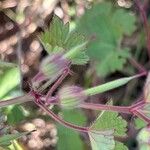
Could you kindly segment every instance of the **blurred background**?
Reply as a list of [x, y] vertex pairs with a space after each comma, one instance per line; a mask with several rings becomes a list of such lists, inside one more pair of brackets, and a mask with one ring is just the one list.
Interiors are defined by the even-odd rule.
[[[17, 64], [19, 68], [13, 70], [13, 66], [9, 65], [0, 64], [0, 98], [3, 99], [13, 98], [29, 91], [30, 89], [27, 83], [31, 81], [32, 77], [38, 72], [40, 62], [47, 54], [39, 39], [40, 34], [47, 28], [49, 27], [54, 14], [60, 17], [65, 23], [70, 22], [70, 27], [71, 31], [75, 30], [84, 34], [90, 42], [87, 48], [87, 53], [90, 57], [90, 61], [87, 65], [81, 66], [73, 66], [72, 69], [75, 72], [73, 76], [67, 78], [63, 84], [75, 84], [80, 86], [86, 88], [101, 84], [111, 80], [126, 76], [130, 76], [138, 73], [142, 66], [149, 70], [149, 54], [147, 51], [147, 39], [143, 19], [137, 4], [130, 0], [46, 0], [0, 0], [0, 60]], [[89, 140], [87, 135], [82, 133], [76, 133], [57, 124], [41, 110], [32, 103], [29, 102], [22, 105], [13, 105], [1, 110], [3, 114], [1, 118], [1, 126], [3, 127], [10, 126], [9, 132], [13, 133], [19, 131], [30, 131], [36, 129], [36, 131], [25, 137], [17, 141], [15, 141], [16, 149], [23, 150], [56, 150], [89, 150], [91, 149]], [[113, 100], [114, 105], [130, 105], [137, 99], [142, 96], [144, 82], [146, 78], [140, 78], [131, 82], [127, 85], [109, 92], [88, 98], [89, 102], [105, 103], [110, 100]], [[67, 120], [82, 125], [82, 124], [87, 125], [94, 120], [98, 112], [86, 110], [79, 111], [75, 110], [64, 111], [54, 107], [54, 111]], [[138, 138], [136, 138], [139, 133], [134, 126], [132, 116], [121, 114], [128, 122], [128, 137], [119, 140], [123, 142], [132, 150], [138, 150]], [[141, 4], [143, 7], [149, 21], [150, 5], [150, 0], [143, 0]], [[12, 144], [9, 149], [15, 149]]]

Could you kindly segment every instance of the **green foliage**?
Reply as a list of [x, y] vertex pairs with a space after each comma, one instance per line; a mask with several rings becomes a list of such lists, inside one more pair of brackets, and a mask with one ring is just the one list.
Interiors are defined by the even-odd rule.
[[[103, 149], [110, 150], [125, 150], [128, 148], [125, 145], [119, 142], [114, 140], [114, 137], [117, 136], [121, 137], [126, 135], [126, 130], [127, 122], [120, 116], [119, 116], [117, 112], [114, 112], [102, 111], [96, 120], [95, 120], [90, 129], [92, 130], [90, 133], [89, 131], [89, 135], [92, 147], [92, 150], [99, 150]], [[100, 132], [93, 134], [92, 132], [94, 130], [98, 131]], [[92, 139], [93, 137], [93, 141]], [[92, 133], [92, 136], [91, 134]]]
[[20, 76], [18, 68], [14, 67], [12, 68], [10, 68], [6, 69], [6, 67], [3, 71], [3, 74], [1, 74], [0, 81], [0, 98], [2, 98], [7, 95], [8, 97], [8, 93], [18, 85], [20, 84]]
[[7, 133], [7, 132], [9, 128], [10, 127], [6, 127], [5, 122], [6, 122], [6, 118], [4, 114], [3, 114], [1, 110], [0, 111], [0, 136]]
[[[20, 96], [21, 92], [19, 90], [17, 91], [16, 89], [19, 89], [20, 83], [20, 75], [19, 68], [15, 67], [18, 65], [6, 62], [1, 62], [0, 64], [4, 65], [1, 67], [2, 75], [1, 73], [0, 84], [0, 98], [2, 99], [6, 98], [5, 99], [13, 98], [15, 96]], [[15, 105], [11, 106], [10, 106], [4, 109], [5, 110], [4, 112], [6, 116], [7, 114], [7, 123], [11, 124], [15, 124], [20, 122], [21, 121], [25, 118], [25, 115], [23, 107]], [[16, 91], [15, 92], [15, 93], [12, 92]]]
[[138, 144], [139, 146], [139, 150], [149, 150], [150, 148], [149, 142], [150, 138], [150, 132], [148, 128], [143, 128], [139, 133], [137, 137]]
[[26, 116], [25, 111], [22, 106], [16, 105], [12, 106], [11, 108], [11, 106], [7, 108], [5, 113], [7, 116], [7, 120], [8, 124], [9, 124], [13, 125], [18, 123], [22, 121]]
[[108, 53], [108, 54], [102, 62], [100, 62], [96, 61], [95, 66], [96, 64], [96, 70], [98, 75], [100, 75], [104, 76], [112, 72], [115, 72], [117, 70], [122, 70], [124, 65], [126, 62], [127, 58], [131, 57], [130, 56], [129, 51], [126, 49], [121, 49], [123, 50], [116, 51], [112, 51]]
[[[58, 141], [57, 150], [83, 150], [83, 143], [78, 132], [72, 130], [62, 126], [63, 125], [57, 125], [58, 129], [58, 137], [60, 137], [60, 139]], [[80, 111], [72, 110], [63, 110], [62, 115], [63, 113], [63, 118], [68, 121], [74, 123], [82, 125], [86, 122], [86, 118], [84, 114]]]
[[[119, 117], [117, 112], [115, 112], [103, 111], [99, 116], [96, 121], [92, 127], [93, 128], [104, 130], [113, 129], [114, 131], [114, 135], [117, 136], [125, 136], [126, 134], [126, 130], [127, 122], [123, 119], [122, 118], [120, 115]], [[108, 121], [108, 117], [109, 119], [109, 124]]]
[[17, 67], [17, 65], [13, 63], [5, 62], [0, 60], [0, 69], [2, 72], [6, 69], [11, 69], [9, 68]]
[[107, 131], [98, 132], [100, 133], [90, 132], [89, 135], [90, 139], [92, 148], [92, 150], [114, 150], [115, 146], [115, 143], [113, 133], [115, 131], [111, 130], [105, 130]]
[[25, 133], [20, 133], [10, 134], [4, 135], [1, 137], [0, 138], [0, 146], [6, 146], [10, 145], [12, 140], [18, 139], [21, 138], [21, 137], [26, 135], [30, 133], [31, 132], [23, 132]]
[[[86, 44], [83, 43], [87, 43], [85, 37], [76, 32], [69, 32], [69, 23], [64, 24], [59, 17], [55, 16], [54, 16], [51, 24], [49, 29], [46, 30], [40, 37], [42, 43], [45, 48], [45, 49], [50, 55], [51, 53], [64, 52], [68, 57], [66, 58], [71, 59], [72, 63], [72, 64], [76, 64], [80, 65], [87, 63], [87, 62], [89, 59], [85, 52]], [[77, 51], [72, 55], [74, 56], [68, 56], [67, 52], [73, 52], [71, 51]]]
[[[0, 61], [0, 99], [7, 99], [11, 98], [15, 96], [20, 96], [21, 92], [18, 90], [20, 85], [20, 75], [19, 68], [17, 68], [17, 65], [12, 63]], [[3, 109], [3, 112], [6, 116], [7, 114], [7, 123], [15, 125], [14, 124], [18, 123], [25, 118], [23, 107], [15, 105], [13, 105]], [[11, 141], [19, 138], [25, 135], [29, 134], [29, 132], [12, 134], [7, 134], [8, 132], [9, 127], [2, 126], [2, 117], [1, 116], [0, 121], [2, 129], [0, 129], [0, 135], [1, 133], [0, 142], [0, 150], [2, 146], [3, 147], [8, 148], [7, 145], [8, 147], [11, 143]]]
[[137, 118], [135, 119], [134, 120], [135, 128], [138, 129], [140, 129], [146, 126], [148, 124], [142, 120], [143, 119]]
[[123, 143], [116, 141], [115, 144], [116, 145], [114, 150], [128, 150], [128, 149]]
[[89, 45], [87, 51], [89, 56], [95, 61], [96, 65], [96, 70], [98, 74], [98, 75], [105, 76], [117, 70], [122, 70], [123, 66], [126, 62], [127, 58], [131, 57], [130, 56], [129, 50], [126, 48], [122, 48], [121, 45], [122, 40], [124, 35], [126, 35], [130, 36], [135, 30], [135, 23], [136, 19], [134, 15], [133, 15], [129, 12], [123, 9], [118, 8], [114, 8], [111, 3], [105, 2], [102, 3], [94, 5], [91, 9], [87, 10], [83, 16], [81, 17], [77, 23], [77, 31], [79, 31], [90, 37], [94, 37], [94, 39]]

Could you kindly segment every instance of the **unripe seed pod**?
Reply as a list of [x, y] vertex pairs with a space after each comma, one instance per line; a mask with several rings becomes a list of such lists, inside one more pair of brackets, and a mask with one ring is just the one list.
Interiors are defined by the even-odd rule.
[[62, 56], [64, 55], [58, 54], [54, 54], [50, 56], [49, 56], [42, 61], [40, 68], [44, 75], [48, 78], [52, 78], [61, 74], [63, 70], [69, 67], [69, 61]]
[[62, 107], [63, 108], [70, 109], [78, 107], [87, 97], [84, 93], [83, 95], [83, 89], [77, 86], [71, 86], [69, 87], [65, 87], [60, 90], [58, 94], [59, 98], [60, 104]]

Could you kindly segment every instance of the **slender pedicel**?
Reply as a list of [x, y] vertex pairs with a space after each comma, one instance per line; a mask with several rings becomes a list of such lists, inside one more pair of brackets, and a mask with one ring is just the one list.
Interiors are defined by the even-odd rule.
[[67, 76], [69, 73], [69, 68], [66, 68], [63, 73], [54, 84], [50, 89], [47, 94], [46, 97], [46, 104], [48, 102], [48, 98], [52, 96], [53, 93], [56, 89], [62, 82]]

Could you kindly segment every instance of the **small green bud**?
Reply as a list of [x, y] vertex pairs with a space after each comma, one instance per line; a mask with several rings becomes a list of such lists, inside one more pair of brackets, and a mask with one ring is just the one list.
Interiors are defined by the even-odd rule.
[[49, 56], [42, 61], [40, 68], [44, 75], [48, 78], [52, 78], [60, 75], [64, 69], [68, 68], [69, 64], [69, 61], [62, 56], [64, 55], [58, 54], [54, 54], [50, 56]]
[[86, 95], [83, 94], [83, 89], [77, 86], [71, 86], [69, 87], [65, 87], [60, 90], [58, 94], [60, 102], [60, 104], [63, 108], [70, 109], [78, 107], [83, 101], [87, 98]]

